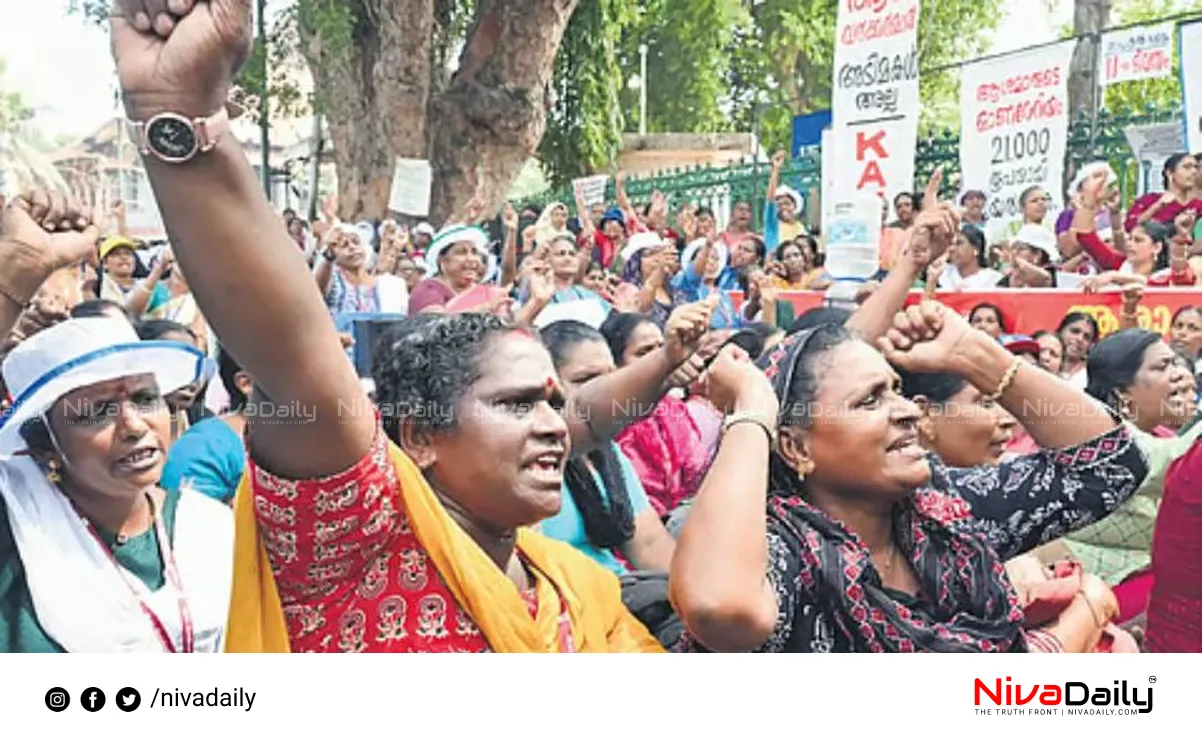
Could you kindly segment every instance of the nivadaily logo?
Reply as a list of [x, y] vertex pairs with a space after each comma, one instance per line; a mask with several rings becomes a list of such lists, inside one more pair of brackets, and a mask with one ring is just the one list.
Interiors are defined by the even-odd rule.
[[[1101, 686], [1095, 687], [1083, 682], [1067, 682], [1059, 684], [1030, 684], [1013, 683], [1010, 676], [1003, 681], [1000, 677], [988, 682], [977, 677], [974, 684], [974, 702], [979, 714], [989, 714], [993, 706], [999, 707], [1001, 714], [1019, 714], [1118, 715], [1150, 713], [1153, 708], [1153, 690], [1151, 686], [1137, 687], [1125, 681], [1113, 681], [1113, 688]], [[1149, 683], [1155, 683], [1155, 677], [1149, 677]]]

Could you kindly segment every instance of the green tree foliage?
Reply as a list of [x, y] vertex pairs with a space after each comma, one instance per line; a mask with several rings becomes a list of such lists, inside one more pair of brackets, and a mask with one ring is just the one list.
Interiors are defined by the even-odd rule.
[[547, 131], [540, 145], [539, 157], [553, 184], [560, 187], [572, 178], [582, 174], [606, 169], [615, 159], [620, 147], [624, 121], [618, 102], [624, 76], [616, 54], [623, 28], [633, 20], [636, 7], [634, 0], [596, 0], [581, 4], [569, 23], [557, 56], [553, 88], [555, 105], [549, 113]]

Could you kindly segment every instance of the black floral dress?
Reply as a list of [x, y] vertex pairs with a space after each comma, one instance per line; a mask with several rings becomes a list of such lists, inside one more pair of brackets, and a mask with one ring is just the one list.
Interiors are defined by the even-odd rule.
[[[921, 592], [917, 598], [883, 586], [861, 541], [845, 527], [797, 498], [771, 497], [769, 502], [767, 579], [777, 594], [779, 613], [774, 633], [758, 652], [878, 652], [899, 651], [992, 652], [1025, 650], [1021, 634], [1022, 614], [1002, 563], [1111, 514], [1135, 492], [1147, 473], [1145, 457], [1124, 428], [1120, 427], [1092, 441], [1060, 451], [1043, 451], [993, 466], [964, 469], [948, 467], [932, 454], [930, 485], [895, 510], [895, 538], [919, 577]], [[700, 645], [686, 635], [680, 650], [706, 652]]]

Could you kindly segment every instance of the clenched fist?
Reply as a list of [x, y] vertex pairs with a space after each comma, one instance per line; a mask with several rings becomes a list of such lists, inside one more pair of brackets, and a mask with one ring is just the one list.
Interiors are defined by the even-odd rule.
[[32, 191], [15, 198], [0, 214], [0, 292], [16, 303], [27, 304], [46, 280], [58, 270], [81, 263], [95, 253], [99, 232], [88, 215], [72, 200], [41, 191]]
[[156, 114], [168, 111], [191, 117], [207, 117], [221, 110], [228, 98], [233, 78], [249, 55], [252, 39], [251, 0], [113, 0], [111, 27], [112, 49], [128, 115], [134, 120], [145, 120]]

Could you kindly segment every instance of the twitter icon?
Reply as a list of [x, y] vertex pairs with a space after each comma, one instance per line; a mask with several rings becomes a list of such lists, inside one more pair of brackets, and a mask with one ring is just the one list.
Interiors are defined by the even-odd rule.
[[125, 687], [120, 690], [116, 696], [116, 703], [118, 708], [125, 712], [133, 712], [139, 708], [141, 700], [140, 693], [134, 687]]

